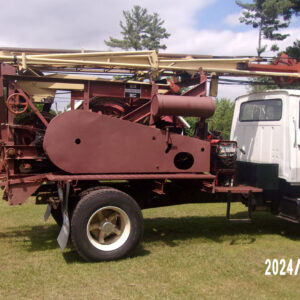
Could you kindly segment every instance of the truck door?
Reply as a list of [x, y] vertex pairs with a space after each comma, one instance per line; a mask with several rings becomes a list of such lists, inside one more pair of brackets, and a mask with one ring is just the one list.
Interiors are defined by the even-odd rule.
[[282, 140], [283, 136], [282, 127], [282, 100], [279, 98], [275, 98], [271, 99], [261, 99], [249, 100], [241, 103], [239, 114], [237, 117], [237, 123], [231, 137], [238, 142], [238, 146], [244, 151], [239, 153], [238, 160], [247, 162], [260, 163], [262, 164], [279, 163], [282, 150]]
[[287, 134], [289, 138], [285, 144], [285, 148], [284, 173], [282, 177], [289, 183], [293, 185], [300, 185], [300, 101], [299, 97], [289, 96], [287, 99], [287, 105], [288, 107], [286, 129], [287, 127]]
[[295, 105], [295, 106], [297, 113], [296, 113], [294, 118], [293, 119], [293, 137], [292, 141], [294, 142], [292, 146], [293, 146], [295, 152], [296, 158], [296, 167], [295, 165], [296, 171], [296, 178], [291, 180], [299, 184], [300, 184], [300, 99], [296, 99], [297, 105]]

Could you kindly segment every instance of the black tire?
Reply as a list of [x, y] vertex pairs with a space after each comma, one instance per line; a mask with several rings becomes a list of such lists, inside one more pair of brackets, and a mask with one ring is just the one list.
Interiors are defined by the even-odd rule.
[[93, 191], [82, 197], [75, 209], [73, 215], [71, 222], [71, 239], [74, 246], [80, 256], [87, 261], [103, 261], [120, 259], [128, 256], [141, 240], [143, 233], [143, 217], [140, 209], [138, 205], [128, 194], [112, 188], [107, 188]]
[[[69, 218], [72, 218], [73, 213], [76, 206], [78, 202], [78, 199], [81, 198], [86, 195], [92, 191], [98, 190], [100, 189], [109, 188], [106, 186], [107, 187], [101, 186], [92, 186], [94, 187], [90, 187], [82, 191], [79, 195], [79, 196], [70, 197], [69, 200]], [[63, 223], [63, 216], [61, 206], [61, 204], [60, 201], [55, 210], [52, 206], [51, 213], [51, 215], [59, 227], [61, 227]]]

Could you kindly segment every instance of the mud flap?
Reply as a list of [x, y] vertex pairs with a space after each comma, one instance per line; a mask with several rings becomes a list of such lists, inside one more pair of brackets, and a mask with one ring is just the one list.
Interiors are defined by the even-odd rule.
[[44, 221], [46, 222], [48, 220], [51, 213], [51, 209], [52, 209], [50, 204], [48, 204], [46, 210], [44, 214]]
[[57, 241], [63, 252], [66, 247], [68, 242], [70, 231], [70, 221], [68, 215], [68, 201], [70, 189], [70, 183], [66, 182], [66, 189], [65, 187], [66, 193], [64, 198], [63, 191], [62, 187], [58, 187], [58, 194], [62, 205], [63, 223], [60, 232], [58, 236]]

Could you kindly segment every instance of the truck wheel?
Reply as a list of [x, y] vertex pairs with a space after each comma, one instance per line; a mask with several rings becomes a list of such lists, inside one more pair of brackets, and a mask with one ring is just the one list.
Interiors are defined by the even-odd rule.
[[143, 219], [141, 211], [137, 203], [128, 195], [123, 192], [112, 188], [93, 191], [82, 197], [75, 209], [73, 215], [71, 222], [71, 237], [73, 245], [81, 257], [88, 261], [95, 261], [119, 259], [129, 255], [142, 238], [143, 230]]
[[[61, 204], [59, 203], [56, 209], [52, 208], [51, 211], [51, 215], [59, 227], [61, 227], [63, 223], [63, 216], [61, 208]], [[70, 196], [69, 201], [69, 218], [72, 218], [73, 213], [78, 201], [77, 196], [73, 197]], [[92, 191], [93, 191], [106, 188], [106, 189], [109, 187], [105, 186], [94, 186], [86, 189], [79, 194], [80, 199], [81, 198], [86, 195]]]

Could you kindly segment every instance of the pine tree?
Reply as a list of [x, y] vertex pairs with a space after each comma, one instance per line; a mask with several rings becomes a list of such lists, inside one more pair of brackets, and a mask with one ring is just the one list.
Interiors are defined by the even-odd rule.
[[292, 6], [288, 9], [286, 11], [285, 10], [283, 15], [285, 19], [285, 20], [289, 20], [292, 16], [293, 15], [299, 16], [300, 10], [300, 0], [289, 0], [292, 2]]
[[[279, 33], [279, 29], [287, 28], [289, 25], [288, 17], [284, 20], [280, 20], [280, 16], [286, 15], [292, 8], [294, 4], [289, 0], [253, 0], [253, 3], [245, 3], [241, 1], [236, 0], [236, 4], [244, 9], [243, 15], [240, 19], [240, 23], [244, 23], [247, 25], [252, 25], [253, 28], [258, 28], [259, 32], [258, 37], [258, 45], [257, 52], [259, 56], [266, 50], [267, 46], [262, 44], [262, 40], [263, 38], [271, 40], [283, 40], [289, 35]], [[275, 50], [277, 46], [272, 46], [273, 50]]]
[[148, 14], [147, 9], [137, 5], [130, 11], [123, 11], [123, 15], [125, 19], [125, 24], [120, 20], [121, 33], [124, 39], [118, 39], [111, 37], [105, 42], [107, 46], [121, 48], [126, 50], [130, 49], [139, 50], [147, 49], [148, 50], [161, 49], [165, 49], [167, 45], [161, 44], [161, 39], [167, 39], [170, 35], [162, 25], [164, 24], [164, 21], [160, 19], [157, 13], [152, 14]]
[[294, 58], [299, 62], [300, 62], [300, 40], [296, 40], [295, 42], [294, 40], [293, 46], [291, 46], [287, 47], [285, 51], [284, 51], [289, 57]]

